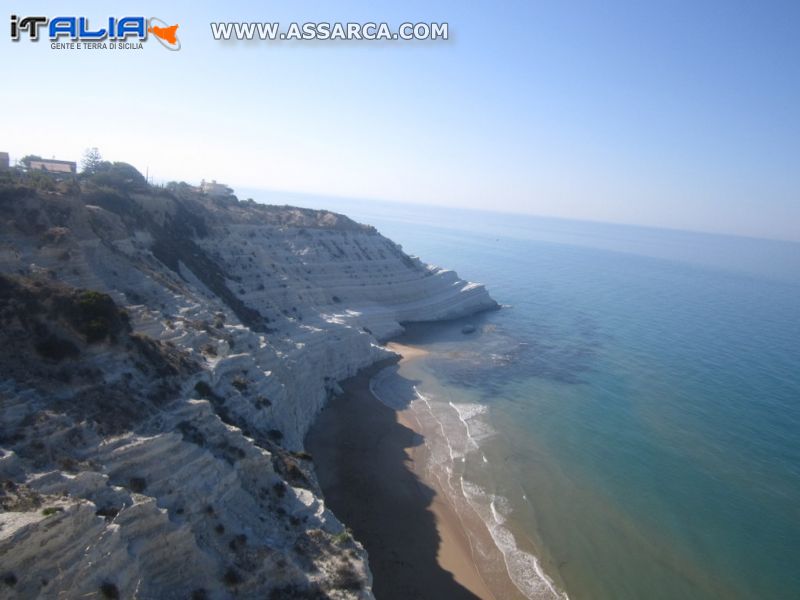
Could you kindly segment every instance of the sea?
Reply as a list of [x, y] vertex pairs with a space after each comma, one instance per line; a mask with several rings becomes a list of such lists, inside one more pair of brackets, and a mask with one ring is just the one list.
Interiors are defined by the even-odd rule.
[[492, 549], [475, 536], [473, 548], [491, 587], [492, 573], [504, 570], [524, 597], [586, 599], [800, 599], [800, 243], [681, 231], [392, 203], [253, 192], [255, 200], [334, 210], [369, 224], [427, 262], [456, 270], [462, 278], [483, 283], [503, 308], [451, 323], [411, 325], [401, 341], [429, 352], [374, 379], [373, 391], [389, 403], [399, 390], [413, 388], [412, 408], [422, 423], [429, 452], [428, 476], [437, 479], [456, 507], [478, 517], [491, 535]]

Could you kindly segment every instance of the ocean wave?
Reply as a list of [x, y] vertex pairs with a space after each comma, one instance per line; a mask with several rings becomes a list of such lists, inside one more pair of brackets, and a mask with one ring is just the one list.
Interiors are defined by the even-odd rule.
[[[532, 600], [564, 600], [568, 598], [543, 571], [537, 557], [518, 548], [513, 534], [506, 525], [507, 517], [512, 511], [509, 501], [501, 495], [487, 493], [479, 486], [466, 480], [460, 470], [455, 468], [455, 464], [462, 465], [466, 452], [479, 448], [479, 441], [483, 436], [491, 434], [491, 430], [483, 418], [489, 407], [477, 403], [437, 402], [426, 396], [415, 387], [415, 393], [436, 424], [442, 438], [439, 442], [428, 438], [426, 442], [431, 449], [432, 467], [441, 469], [444, 473], [443, 479], [432, 472], [451, 494], [464, 500], [485, 524], [495, 545], [501, 553], [509, 577], [521, 593]], [[442, 442], [447, 451], [441, 456], [437, 456], [437, 448]], [[480, 451], [482, 461], [489, 469], [487, 457]], [[446, 406], [457, 416], [457, 420], [447, 414]], [[456, 426], [457, 422], [461, 427], [461, 432]]]
[[463, 496], [486, 525], [495, 544], [503, 556], [507, 571], [514, 585], [530, 600], [548, 599], [567, 600], [568, 596], [557, 588], [553, 581], [544, 573], [536, 556], [519, 548], [512, 532], [505, 526], [506, 518], [504, 511], [508, 510], [508, 501], [504, 497], [488, 493], [480, 487], [462, 478], [461, 485]]
[[[505, 569], [514, 585], [527, 598], [534, 600], [568, 600], [568, 596], [559, 590], [554, 583], [543, 571], [537, 557], [519, 548], [513, 534], [506, 525], [507, 518], [511, 511], [511, 506], [507, 499], [500, 495], [488, 493], [479, 486], [464, 479], [462, 472], [465, 457], [469, 453], [480, 449], [480, 440], [494, 433], [483, 417], [488, 413], [488, 406], [477, 403], [437, 401], [433, 395], [423, 393], [416, 385], [412, 387], [416, 399], [410, 406], [426, 432], [436, 431], [439, 435], [426, 435], [425, 443], [429, 450], [428, 475], [434, 477], [451, 498], [457, 504], [465, 502], [479, 517], [487, 528], [495, 545], [501, 554]], [[370, 383], [371, 392], [383, 403], [393, 408], [390, 378], [395, 372], [390, 368], [379, 372]], [[481, 462], [488, 468], [488, 458], [480, 451]]]
[[[457, 451], [451, 442], [451, 438], [447, 434], [444, 424], [436, 415], [429, 399], [424, 395], [414, 385], [413, 389], [418, 399], [425, 404], [426, 409], [436, 424], [446, 445], [447, 449], [447, 456], [451, 462], [463, 458], [463, 453]], [[437, 460], [438, 454], [432, 446], [431, 448], [430, 458], [433, 463], [442, 463], [442, 460]], [[446, 467], [448, 474], [452, 473], [452, 469]]]
[[423, 401], [429, 404], [429, 401], [427, 397], [422, 394], [416, 386], [414, 386], [413, 389], [418, 399]]
[[449, 402], [449, 405], [456, 410], [460, 418], [465, 424], [470, 419], [479, 415], [484, 414], [488, 411], [487, 406], [475, 403], [459, 403]]
[[[468, 442], [472, 450], [479, 450], [480, 446], [480, 442], [493, 435], [495, 431], [485, 419], [479, 419], [489, 411], [486, 405], [474, 403], [459, 403], [449, 402], [448, 405], [456, 411], [459, 420], [465, 430]], [[484, 456], [484, 462], [488, 462]]]

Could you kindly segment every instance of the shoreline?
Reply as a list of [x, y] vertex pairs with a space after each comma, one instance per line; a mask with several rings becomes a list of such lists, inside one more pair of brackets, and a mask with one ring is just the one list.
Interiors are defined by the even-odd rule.
[[[455, 542], [460, 543], [468, 555], [474, 569], [491, 598], [501, 598], [505, 600], [528, 600], [513, 581], [507, 570], [508, 566], [505, 558], [482, 519], [465, 501], [459, 509], [445, 490], [443, 482], [426, 468], [430, 454], [427, 444], [423, 444], [410, 450], [411, 467], [415, 474], [436, 492], [431, 508], [437, 517], [437, 527], [441, 526], [444, 531], [455, 531], [459, 533]], [[385, 346], [401, 356], [400, 364], [428, 355], [430, 352], [422, 348], [393, 341]], [[416, 432], [424, 438], [426, 430], [423, 426], [416, 411], [410, 406], [396, 411], [399, 422]], [[451, 569], [450, 556], [443, 552], [438, 558], [442, 567]], [[485, 554], [481, 563], [476, 555], [476, 546], [483, 549], [478, 554], [486, 553], [495, 554], [491, 560]], [[502, 562], [502, 569], [490, 568], [487, 561]], [[377, 402], [382, 402], [370, 385], [370, 391]], [[428, 432], [432, 437], [435, 432]]]
[[383, 370], [427, 355], [426, 349], [389, 341], [385, 346], [399, 356], [374, 363], [340, 384], [344, 393], [331, 400], [318, 417], [306, 438], [306, 448], [314, 457], [315, 469], [326, 503], [367, 550], [374, 579], [373, 590], [377, 598], [462, 598], [492, 600], [527, 600], [505, 569], [489, 568], [475, 553], [475, 547], [495, 553], [494, 561], [504, 559], [480, 516], [468, 507], [457, 508], [436, 477], [426, 471], [430, 451], [425, 442], [423, 425], [410, 407], [390, 408], [372, 392], [372, 379]]
[[[340, 384], [344, 393], [330, 401], [317, 418], [306, 438], [306, 449], [314, 456], [315, 470], [327, 504], [368, 551], [370, 568], [374, 576], [373, 591], [379, 599], [440, 598], [497, 600], [483, 579], [473, 556], [469, 539], [459, 516], [433, 484], [420, 478], [420, 468], [415, 468], [424, 451], [424, 440], [409, 417], [384, 405], [370, 390], [370, 381], [375, 374], [399, 360], [392, 358], [373, 364]], [[387, 347], [401, 355], [399, 361], [411, 360], [425, 351], [390, 342]]]
[[[434, 515], [436, 527], [442, 542], [436, 557], [440, 566], [453, 574], [456, 580], [482, 599], [493, 600], [497, 598], [484, 579], [474, 555], [474, 551], [462, 518], [451, 504], [436, 482], [424, 477], [423, 469], [428, 453], [426, 448], [424, 444], [407, 450], [410, 462], [410, 469], [427, 485], [434, 489], [435, 493], [430, 508]], [[428, 355], [428, 351], [421, 348], [396, 342], [388, 342], [385, 347], [400, 355], [400, 364]], [[422, 427], [410, 409], [396, 411], [398, 422], [422, 436]], [[382, 402], [375, 394], [370, 387], [370, 393], [377, 402]]]

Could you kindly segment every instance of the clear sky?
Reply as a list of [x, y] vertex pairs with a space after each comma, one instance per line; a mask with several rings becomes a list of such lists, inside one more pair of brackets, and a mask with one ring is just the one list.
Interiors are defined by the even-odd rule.
[[[46, 41], [10, 43], [5, 25], [1, 44], [5, 79], [0, 90], [0, 148], [17, 157], [30, 153], [78, 160], [85, 147], [97, 146], [107, 159], [129, 161], [158, 180], [213, 178], [236, 186], [457, 206], [800, 240], [800, 2], [689, 1], [639, 2], [350, 1], [225, 2], [211, 8], [196, 2], [26, 2], [6, 2], [6, 14], [85, 15], [98, 22], [110, 14], [155, 16], [180, 25], [181, 51], [169, 53], [151, 40], [142, 51], [56, 51]], [[451, 39], [445, 42], [217, 42], [211, 38], [209, 21], [269, 21], [448, 21]]]

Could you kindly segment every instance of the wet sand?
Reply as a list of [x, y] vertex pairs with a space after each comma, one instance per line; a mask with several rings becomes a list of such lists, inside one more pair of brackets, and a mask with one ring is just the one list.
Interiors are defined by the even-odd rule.
[[390, 342], [386, 344], [386, 348], [400, 355], [401, 357], [400, 361], [401, 363], [406, 361], [421, 357], [429, 354], [427, 350], [413, 346], [402, 344], [398, 342]]
[[[378, 599], [493, 599], [473, 560], [468, 539], [458, 517], [444, 498], [419, 478], [413, 468], [414, 454], [423, 451], [423, 438], [411, 428], [408, 418], [383, 404], [372, 395], [369, 386], [371, 376], [395, 361], [390, 359], [367, 368], [341, 384], [345, 394], [332, 400], [319, 416], [306, 439], [306, 449], [313, 454], [317, 474], [328, 505], [367, 549], [374, 578], [373, 591]], [[404, 354], [404, 360], [411, 360], [414, 351], [425, 352], [390, 343], [390, 349]]]

